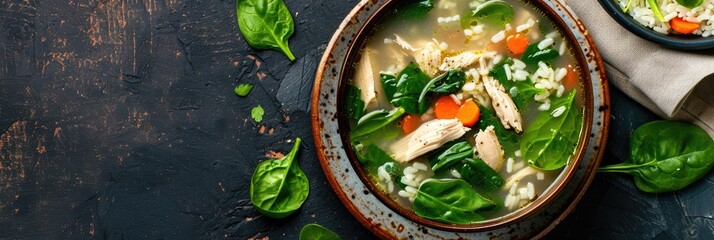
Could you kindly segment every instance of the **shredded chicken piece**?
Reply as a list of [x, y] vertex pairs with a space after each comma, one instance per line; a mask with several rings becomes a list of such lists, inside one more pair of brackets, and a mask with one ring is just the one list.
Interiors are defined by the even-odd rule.
[[432, 42], [428, 42], [421, 51], [422, 52], [417, 53], [414, 57], [417, 63], [424, 72], [428, 75], [432, 76], [436, 76], [439, 72], [438, 67], [442, 60], [442, 51], [436, 43]]
[[408, 135], [403, 137], [390, 146], [389, 149], [393, 155], [395, 160], [402, 162], [408, 162], [422, 155], [438, 148], [448, 142], [459, 138], [465, 134], [470, 129], [463, 126], [461, 122], [457, 119], [436, 119], [422, 124], [413, 132]]
[[504, 152], [497, 138], [496, 134], [494, 130], [494, 126], [489, 126], [484, 130], [480, 130], [475, 137], [476, 142], [475, 147], [479, 157], [483, 160], [486, 164], [497, 172], [501, 170], [504, 162]]
[[399, 36], [400, 35], [395, 34], [394, 36], [395, 36], [394, 42], [398, 45], [405, 50], [408, 50], [413, 52], [419, 50], [415, 48], [410, 44]]
[[503, 86], [494, 79], [490, 77], [484, 77], [483, 80], [486, 90], [492, 100], [492, 104], [496, 112], [496, 115], [499, 117], [504, 128], [509, 129], [513, 128], [517, 132], [522, 132], [522, 121], [521, 116], [515, 104], [508, 94], [504, 90]]
[[439, 66], [439, 70], [443, 71], [447, 71], [453, 69], [463, 69], [468, 66], [471, 65], [478, 60], [481, 56], [480, 54], [476, 54], [472, 52], [464, 52], [455, 56], [449, 57], [444, 58], [443, 63]]
[[372, 65], [370, 49], [366, 48], [362, 51], [362, 55], [358, 69], [356, 69], [359, 73], [356, 78], [353, 82], [361, 91], [361, 98], [365, 103], [365, 107], [372, 106], [377, 103], [375, 83], [381, 81], [376, 80], [376, 76], [373, 70]]

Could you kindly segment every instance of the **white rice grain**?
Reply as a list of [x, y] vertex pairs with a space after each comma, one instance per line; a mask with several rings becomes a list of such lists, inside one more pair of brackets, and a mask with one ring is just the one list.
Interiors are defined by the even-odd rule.
[[405, 176], [416, 173], [418, 170], [417, 168], [409, 166], [409, 167], [404, 168], [403, 172]]
[[520, 199], [528, 199], [528, 191], [526, 187], [522, 187], [524, 188], [520, 188], [519, 187], [518, 192]]
[[521, 70], [526, 68], [526, 64], [520, 60], [518, 59], [513, 59], [513, 68], [515, 69], [519, 69]]
[[552, 111], [550, 115], [555, 118], [559, 117], [560, 116], [565, 112], [566, 108], [565, 106], [561, 106]]
[[519, 157], [521, 157], [521, 151], [520, 150], [517, 150], [514, 152], [514, 156]]
[[517, 189], [518, 182], [516, 182], [510, 187], [509, 192], [509, 194], [515, 194]]
[[419, 191], [414, 187], [412, 186], [406, 186], [405, 189], [408, 193], [415, 194]]
[[415, 162], [413, 165], [413, 167], [419, 170], [426, 171], [427, 169], [427, 165], [424, 164], [420, 162]]
[[550, 106], [550, 102], [546, 102], [544, 103], [540, 105], [539, 105], [538, 109], [541, 111], [545, 111], [549, 110], [551, 105]]
[[505, 31], [501, 31], [499, 32], [493, 36], [492, 36], [491, 40], [493, 43], [497, 43], [505, 39]]
[[504, 64], [504, 66], [503, 66], [505, 71], [507, 80], [512, 80], [512, 76], [510, 66], [509, 68], [509, 64]]
[[563, 95], [564, 91], [565, 90], [563, 85], [561, 83], [558, 88], [556, 94], [557, 97], [561, 97]]
[[536, 174], [536, 178], [539, 180], [544, 180], [545, 176], [543, 172], [539, 172], [537, 173]]
[[513, 165], [514, 161], [513, 158], [508, 158], [506, 164], [506, 172], [508, 173], [512, 173], [513, 169]]
[[563, 68], [559, 68], [557, 71], [557, 73], [555, 75], [555, 79], [556, 81], [560, 81], [566, 76], [568, 72], [567, 69]]
[[538, 47], [541, 51], [542, 50], [552, 45], [554, 42], [553, 38], [545, 38], [545, 39], [540, 42], [539, 41]]
[[451, 170], [451, 175], [456, 178], [462, 178], [461, 174], [456, 170]]
[[530, 182], [528, 182], [527, 185], [527, 195], [528, 199], [533, 200], [535, 197], [535, 191], [534, 184]]

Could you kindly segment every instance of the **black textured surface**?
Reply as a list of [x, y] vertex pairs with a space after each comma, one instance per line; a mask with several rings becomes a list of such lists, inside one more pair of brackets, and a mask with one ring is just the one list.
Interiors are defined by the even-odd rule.
[[[307, 223], [322, 224], [348, 239], [368, 239], [374, 237], [347, 212], [327, 183], [314, 153], [308, 112], [310, 95], [315, 68], [328, 41], [340, 22], [357, 1], [285, 1], [295, 18], [296, 30], [289, 43], [298, 60], [291, 62], [278, 51], [253, 51], [242, 38], [236, 26], [234, 2], [170, 0], [64, 1], [2, 0], [0, 8], [0, 239], [296, 239], [300, 228]], [[685, 194], [649, 195], [636, 191], [628, 177], [616, 175], [599, 175], [579, 208], [548, 236], [555, 238], [574, 238], [578, 236], [629, 238], [711, 238], [714, 231], [711, 210], [704, 209], [704, 216], [690, 216]], [[248, 194], [250, 177], [256, 164], [271, 154], [288, 151], [295, 136], [304, 139], [298, 162], [309, 178], [311, 193], [303, 208], [289, 218], [276, 220], [263, 217], [252, 208]], [[655, 117], [617, 91], [613, 91], [613, 125], [606, 164], [627, 156], [626, 138], [634, 128]], [[250, 83], [256, 86], [247, 98], [238, 98], [231, 90], [239, 83]], [[264, 121], [258, 124], [250, 119], [250, 108], [259, 104], [266, 110]], [[705, 189], [698, 196], [712, 196], [711, 175], [691, 189]]]

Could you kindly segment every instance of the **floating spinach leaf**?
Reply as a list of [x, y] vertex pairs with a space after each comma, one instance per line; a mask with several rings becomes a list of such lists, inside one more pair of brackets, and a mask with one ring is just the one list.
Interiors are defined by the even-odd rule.
[[[390, 155], [380, 148], [374, 144], [370, 143], [365, 146], [361, 148], [355, 148], [355, 151], [357, 158], [363, 166], [363, 167], [369, 174], [373, 175], [377, 175], [378, 171], [378, 168], [386, 163], [397, 163]], [[396, 173], [398, 173], [398, 166], [396, 166]], [[393, 168], [388, 170], [394, 170]]]
[[[524, 158], [530, 166], [543, 170], [554, 170], [559, 169], [566, 165], [573, 154], [578, 142], [582, 126], [582, 114], [580, 109], [574, 104], [576, 93], [575, 89], [567, 95], [553, 100], [551, 104], [551, 111], [541, 111], [526, 129], [522, 138], [520, 148]], [[554, 113], [563, 110], [561, 114], [554, 117]]]
[[359, 88], [352, 85], [348, 85], [347, 93], [346, 106], [348, 116], [356, 120], [360, 119], [364, 115], [365, 102], [361, 98], [361, 91]]
[[380, 78], [382, 82], [383, 90], [389, 102], [393, 99], [393, 96], [396, 91], [397, 82], [397, 78], [393, 75], [384, 73], [380, 73]]
[[429, 81], [426, 87], [430, 93], [431, 92], [441, 94], [451, 94], [458, 93], [462, 88], [465, 83], [466, 76], [464, 72], [458, 69], [452, 69], [447, 72], [440, 75]]
[[275, 49], [280, 50], [292, 61], [296, 60], [288, 45], [288, 40], [294, 31], [294, 23], [290, 12], [282, 0], [236, 0], [236, 12], [239, 28], [243, 36], [251, 47], [258, 49]]
[[432, 166], [432, 171], [436, 173], [448, 169], [455, 164], [466, 158], [472, 157], [474, 152], [473, 147], [465, 141], [461, 141], [445, 146], [436, 151], [436, 154], [432, 155], [429, 160], [430, 163], [434, 163]]
[[477, 213], [478, 210], [484, 210], [495, 206], [496, 204], [478, 194], [466, 181], [460, 179], [440, 180], [430, 179], [423, 182], [420, 186], [415, 197], [413, 204], [413, 208], [416, 214], [423, 217], [434, 220], [449, 223], [464, 224], [484, 220], [484, 217]]
[[391, 102], [395, 106], [404, 108], [407, 113], [422, 114], [428, 109], [429, 105], [428, 101], [418, 101], [422, 91], [430, 79], [427, 75], [422, 72], [418, 65], [412, 62], [400, 72], [394, 93]]
[[334, 232], [320, 225], [316, 224], [306, 224], [301, 230], [299, 236], [299, 240], [340, 240], [341, 238]]
[[254, 121], [258, 123], [262, 121], [265, 112], [261, 105], [258, 105], [251, 109], [251, 117], [252, 117]]
[[426, 16], [430, 10], [434, 8], [435, 4], [432, 0], [411, 0], [411, 3], [409, 3], [397, 10], [396, 15], [397, 19], [417, 19], [422, 18]]
[[399, 119], [405, 112], [404, 108], [399, 107], [390, 111], [382, 110], [376, 110], [366, 114], [360, 118], [356, 126], [352, 130], [350, 134], [350, 138], [354, 141], [354, 140], [376, 131], [382, 128]]
[[707, 174], [714, 164], [714, 140], [701, 128], [691, 123], [676, 121], [661, 120], [648, 123], [636, 129], [630, 139], [631, 157], [623, 163], [601, 167], [599, 172], [619, 172], [633, 175], [637, 187], [644, 192], [659, 193], [679, 190], [689, 185]]
[[520, 60], [525, 63], [528, 69], [538, 69], [538, 62], [542, 62], [550, 64], [560, 56], [559, 52], [551, 47], [546, 48], [541, 50], [538, 46], [539, 42], [534, 43], [530, 44], [522, 55]]
[[530, 79], [523, 81], [512, 81], [507, 79], [506, 71], [504, 67], [507, 64], [512, 66], [514, 62], [511, 58], [507, 58], [496, 64], [489, 74], [492, 77], [498, 81], [510, 95], [519, 111], [523, 112], [534, 100], [535, 95], [544, 93], [545, 89], [536, 88]]
[[457, 169], [461, 175], [463, 179], [467, 181], [475, 187], [487, 190], [492, 190], [500, 188], [505, 182], [503, 178], [494, 170], [489, 166], [480, 158], [467, 158], [462, 161], [463, 163], [461, 167]]
[[267, 160], [259, 163], [252, 176], [250, 188], [250, 198], [253, 205], [263, 214], [269, 217], [276, 218], [282, 218], [287, 216], [299, 209], [306, 199], [309, 193], [309, 183], [307, 177], [299, 167], [297, 163], [298, 152], [301, 142], [301, 138], [296, 138], [295, 142], [290, 153], [282, 158]]
[[234, 88], [234, 93], [239, 96], [241, 97], [245, 97], [246, 96], [250, 93], [253, 88], [253, 86], [249, 84], [240, 84]]
[[690, 9], [695, 8], [699, 6], [703, 3], [703, 0], [676, 0], [676, 2], [685, 7]]
[[499, 118], [495, 114], [492, 110], [484, 106], [480, 105], [480, 115], [479, 120], [476, 127], [481, 130], [485, 130], [489, 126], [494, 126], [494, 130], [499, 141], [501, 145], [505, 152], [509, 153], [513, 152], [519, 148], [518, 141], [519, 143], [519, 138], [517, 134], [513, 131], [504, 128]]
[[502, 27], [506, 24], [512, 22], [514, 17], [514, 12], [513, 7], [509, 4], [503, 1], [497, 0], [491, 0], [481, 5], [474, 10], [469, 14], [465, 15], [462, 21], [462, 26], [472, 26], [480, 23], [491, 24], [495, 26]]

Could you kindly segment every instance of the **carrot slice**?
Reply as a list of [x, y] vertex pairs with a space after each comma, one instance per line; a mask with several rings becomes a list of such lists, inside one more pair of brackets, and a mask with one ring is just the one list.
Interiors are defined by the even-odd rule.
[[413, 114], [408, 114], [402, 119], [401, 124], [401, 128], [402, 130], [405, 135], [410, 133], [417, 129], [421, 124], [422, 123], [421, 118], [419, 115]]
[[434, 114], [437, 119], [451, 119], [456, 118], [457, 113], [460, 107], [460, 105], [454, 101], [451, 97], [447, 95], [448, 96], [442, 96], [438, 98], [434, 106]]
[[457, 113], [457, 117], [460, 121], [465, 127], [472, 127], [478, 122], [480, 114], [480, 110], [477, 104], [473, 101], [472, 100], [468, 100], [460, 107]]
[[676, 17], [670, 20], [670, 24], [673, 30], [679, 33], [686, 34], [690, 34], [700, 28], [700, 24], [699, 23], [689, 22], [679, 17]]
[[508, 46], [509, 51], [515, 55], [518, 55], [524, 53], [529, 43], [529, 42], [525, 36], [521, 34], [513, 34], [515, 35], [510, 35], [506, 40], [507, 48]]
[[563, 80], [563, 85], [566, 90], [572, 89], [576, 87], [578, 84], [579, 73], [571, 66], [570, 65], [567, 69], [568, 72]]

